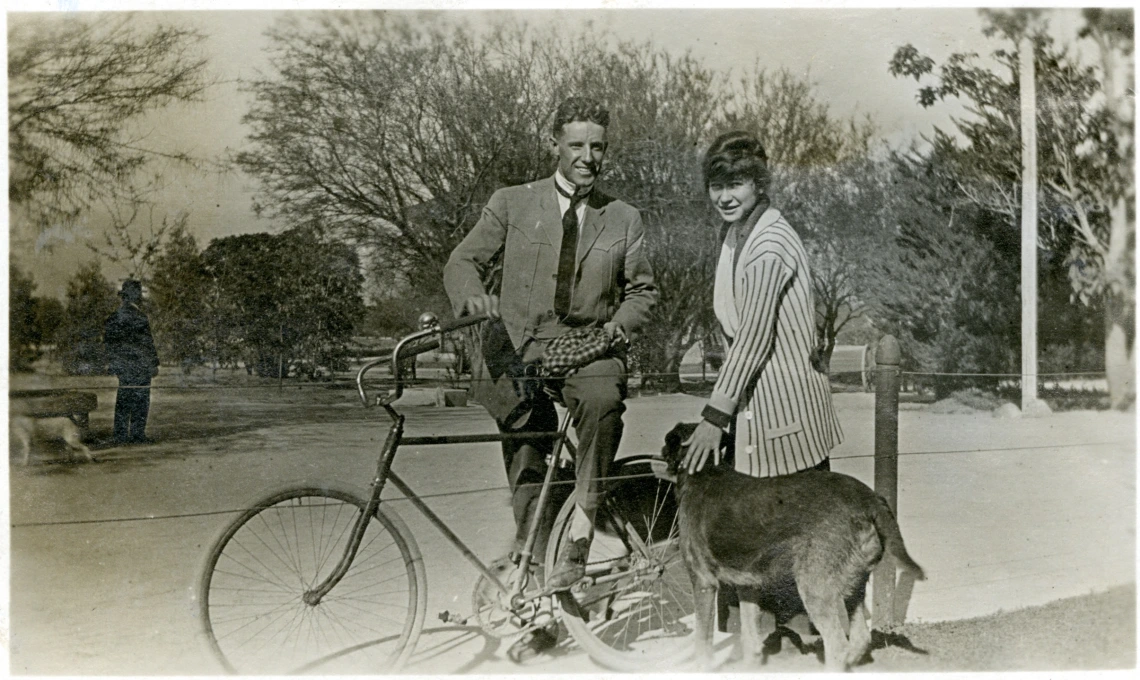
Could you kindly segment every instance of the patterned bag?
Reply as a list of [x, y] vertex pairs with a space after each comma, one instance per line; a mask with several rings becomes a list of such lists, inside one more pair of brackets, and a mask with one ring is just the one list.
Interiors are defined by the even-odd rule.
[[610, 337], [604, 329], [595, 327], [585, 327], [574, 329], [554, 339], [546, 346], [542, 359], [543, 366], [551, 376], [564, 377], [573, 371], [607, 355], [610, 351], [612, 345]]

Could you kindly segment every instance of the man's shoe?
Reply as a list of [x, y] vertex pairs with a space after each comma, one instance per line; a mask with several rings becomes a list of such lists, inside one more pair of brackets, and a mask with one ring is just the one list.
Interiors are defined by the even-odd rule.
[[510, 647], [507, 652], [508, 658], [515, 663], [522, 663], [543, 653], [555, 647], [557, 643], [557, 629], [553, 625], [541, 628], [535, 628], [525, 633], [514, 643]]
[[553, 591], [566, 590], [585, 576], [586, 567], [590, 546], [590, 539], [583, 538], [567, 542], [561, 551], [547, 582], [548, 588]]

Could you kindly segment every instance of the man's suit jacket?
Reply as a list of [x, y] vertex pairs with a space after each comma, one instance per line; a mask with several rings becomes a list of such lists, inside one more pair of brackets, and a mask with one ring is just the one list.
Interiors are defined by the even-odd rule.
[[[741, 251], [732, 272], [732, 302], [739, 317], [739, 328], [731, 342], [707, 406], [728, 421], [735, 417], [735, 466], [738, 471], [755, 476], [766, 477], [799, 471], [818, 465], [843, 438], [832, 400], [828, 376], [813, 365], [812, 357], [816, 347], [815, 311], [808, 257], [797, 234], [776, 209], [769, 208], [762, 213], [746, 241], [737, 246]], [[717, 269], [726, 265], [724, 255]]]
[[644, 230], [638, 211], [631, 206], [596, 189], [590, 193], [579, 229], [576, 275], [569, 314], [565, 320], [558, 320], [553, 311], [562, 234], [562, 220], [553, 177], [495, 191], [475, 226], [455, 249], [444, 269], [444, 285], [457, 316], [461, 313], [465, 301], [472, 296], [485, 293], [482, 277], [497, 259], [501, 257], [502, 275], [499, 310], [514, 348], [520, 348], [527, 338], [550, 339], [569, 326], [599, 326], [613, 320], [632, 336], [643, 326], [658, 295], [643, 244]]
[[159, 363], [148, 319], [144, 313], [134, 304], [124, 303], [104, 323], [104, 341], [107, 354], [110, 372], [130, 384], [149, 384], [150, 379], [157, 371]]

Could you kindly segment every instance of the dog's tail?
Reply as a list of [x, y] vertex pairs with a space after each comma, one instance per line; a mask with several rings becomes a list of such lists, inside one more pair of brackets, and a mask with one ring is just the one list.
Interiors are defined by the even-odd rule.
[[907, 551], [895, 516], [888, 505], [886, 500], [876, 494], [874, 522], [885, 551], [893, 557], [901, 569], [911, 572], [916, 580], [922, 580], [926, 577], [923, 570], [911, 557]]

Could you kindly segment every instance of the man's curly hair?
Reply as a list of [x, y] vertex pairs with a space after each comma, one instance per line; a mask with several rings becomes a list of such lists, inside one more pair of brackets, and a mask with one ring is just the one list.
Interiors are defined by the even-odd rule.
[[555, 137], [560, 135], [565, 125], [575, 122], [592, 122], [603, 127], [608, 127], [610, 120], [609, 111], [599, 101], [578, 96], [571, 96], [564, 100], [557, 109], [553, 120], [552, 132]]

